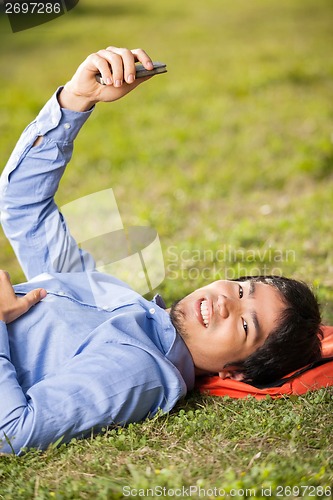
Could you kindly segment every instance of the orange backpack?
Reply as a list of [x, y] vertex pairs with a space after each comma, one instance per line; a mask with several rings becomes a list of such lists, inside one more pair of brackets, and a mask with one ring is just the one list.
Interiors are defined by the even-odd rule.
[[202, 392], [217, 396], [228, 396], [234, 398], [243, 398], [251, 395], [258, 399], [262, 399], [269, 395], [273, 398], [278, 398], [284, 395], [300, 395], [310, 391], [333, 385], [333, 327], [328, 326], [324, 326], [323, 329], [322, 349], [323, 359], [307, 366], [290, 374], [282, 379], [264, 388], [259, 388], [246, 383], [229, 379], [222, 379], [217, 376], [202, 377], [197, 379], [196, 383], [196, 387]]

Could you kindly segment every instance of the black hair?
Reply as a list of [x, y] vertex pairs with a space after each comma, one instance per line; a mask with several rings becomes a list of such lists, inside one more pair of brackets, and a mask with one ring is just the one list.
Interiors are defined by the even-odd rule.
[[263, 345], [244, 361], [240, 362], [229, 363], [225, 368], [231, 366], [235, 372], [242, 373], [244, 380], [255, 385], [265, 385], [280, 379], [286, 375], [321, 358], [321, 343], [322, 333], [320, 328], [321, 324], [321, 316], [318, 301], [309, 287], [304, 282], [279, 276], [252, 276], [240, 278], [234, 281], [246, 281], [251, 280], [264, 283], [277, 289], [285, 305], [277, 325], [270, 333]]

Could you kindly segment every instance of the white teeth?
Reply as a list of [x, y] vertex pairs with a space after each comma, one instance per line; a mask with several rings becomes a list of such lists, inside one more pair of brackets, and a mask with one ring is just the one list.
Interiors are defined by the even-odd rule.
[[205, 300], [203, 300], [200, 305], [200, 309], [202, 318], [205, 326], [207, 328], [209, 324], [209, 317], [208, 302]]

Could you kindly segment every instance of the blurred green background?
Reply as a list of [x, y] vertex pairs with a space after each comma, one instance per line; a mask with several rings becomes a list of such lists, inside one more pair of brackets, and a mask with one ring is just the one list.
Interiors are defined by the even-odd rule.
[[[314, 286], [324, 307], [325, 321], [333, 321], [332, 290], [333, 129], [332, 125], [333, 61], [330, 48], [333, 44], [333, 6], [331, 0], [245, 0], [169, 1], [129, 0], [118, 2], [81, 0], [69, 13], [41, 26], [13, 34], [3, 14], [0, 23], [0, 85], [0, 156], [3, 167], [20, 133], [58, 86], [69, 79], [80, 62], [90, 53], [110, 45], [145, 48], [153, 58], [167, 62], [169, 74], [157, 77], [120, 102], [110, 105], [100, 105], [78, 138], [71, 167], [67, 172], [58, 197], [60, 205], [87, 194], [112, 186], [125, 225], [148, 225], [157, 229], [162, 243], [167, 276], [160, 288], [168, 302], [215, 278], [232, 277], [249, 272], [276, 272], [303, 279]], [[14, 282], [24, 279], [5, 238], [0, 235], [1, 266], [9, 270]]]
[[[3, 14], [0, 19], [0, 158], [3, 167], [23, 128], [30, 122], [58, 86], [69, 80], [79, 63], [90, 53], [110, 45], [145, 48], [154, 59], [167, 62], [168, 74], [156, 77], [120, 102], [109, 105], [99, 105], [76, 141], [75, 152], [57, 198], [60, 205], [112, 186], [125, 225], [147, 225], [158, 230], [165, 259], [166, 277], [159, 288], [168, 303], [215, 278], [231, 278], [246, 272], [276, 272], [303, 279], [313, 286], [323, 306], [325, 322], [333, 324], [332, 229], [333, 197], [333, 55], [333, 5], [331, 0], [124, 0], [120, 2], [80, 0], [76, 8], [62, 17], [35, 28], [13, 34]], [[322, 498], [326, 492], [316, 487], [332, 485], [332, 391], [324, 390], [303, 397], [277, 401], [235, 400], [194, 395], [171, 414], [124, 429], [111, 429], [104, 436], [21, 457], [0, 457], [0, 496], [10, 500], [37, 498], [86, 499], [122, 498], [122, 487], [145, 488], [160, 485], [172, 488], [192, 485], [230, 489], [256, 488], [258, 498], [262, 487], [314, 485], [316, 490], [301, 490], [303, 498]], [[0, 237], [1, 266], [9, 271], [14, 282], [25, 279], [2, 233]], [[290, 490], [284, 490], [284, 498], [291, 498]]]

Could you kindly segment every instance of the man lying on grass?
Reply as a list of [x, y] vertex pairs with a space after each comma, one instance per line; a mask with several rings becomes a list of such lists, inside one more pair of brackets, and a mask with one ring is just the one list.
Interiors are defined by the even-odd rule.
[[[151, 59], [142, 49], [131, 50], [109, 47], [89, 56], [80, 66], [71, 80], [58, 90], [22, 135], [2, 175], [1, 184], [2, 224], [29, 281], [13, 287], [6, 272], [0, 271], [0, 429], [1, 451], [19, 453], [22, 448], [44, 448], [57, 441], [67, 442], [73, 437], [83, 437], [113, 424], [125, 425], [155, 414], [159, 408], [167, 412], [193, 387], [196, 375], [211, 374], [263, 383], [282, 376], [320, 357], [320, 316], [316, 299], [305, 284], [283, 278], [260, 277], [234, 281], [217, 281], [195, 291], [166, 310], [154, 301], [148, 301], [115, 278], [97, 271], [91, 255], [78, 247], [55, 203], [54, 196], [72, 153], [74, 139], [98, 102], [116, 101], [148, 79], [135, 79], [135, 62], [140, 61], [148, 71], [152, 66]], [[106, 85], [97, 84], [96, 73], [101, 73]]]

